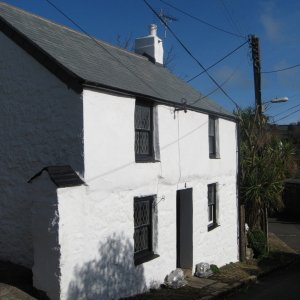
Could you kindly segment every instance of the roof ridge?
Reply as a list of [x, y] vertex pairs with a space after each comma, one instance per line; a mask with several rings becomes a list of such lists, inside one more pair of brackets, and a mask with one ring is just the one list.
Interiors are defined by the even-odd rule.
[[36, 14], [25, 10], [15, 6], [7, 3], [3, 1], [0, 1], [0, 6], [3, 5], [26, 14], [46, 22], [65, 29], [80, 35], [86, 38], [88, 38], [95, 41], [97, 43], [95, 44], [100, 43], [108, 47], [110, 47], [134, 56], [147, 61], [149, 60], [144, 56], [128, 50], [109, 43], [99, 39], [89, 34], [84, 33], [67, 26], [48, 19], [44, 17], [42, 17]]

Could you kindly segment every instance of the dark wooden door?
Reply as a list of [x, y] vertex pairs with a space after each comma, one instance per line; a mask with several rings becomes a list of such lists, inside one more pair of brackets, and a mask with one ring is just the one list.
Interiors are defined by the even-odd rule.
[[192, 268], [193, 264], [193, 199], [192, 194], [193, 196], [193, 191], [190, 187], [190, 189], [178, 190], [177, 193], [177, 254], [177, 267], [181, 268], [188, 269]]

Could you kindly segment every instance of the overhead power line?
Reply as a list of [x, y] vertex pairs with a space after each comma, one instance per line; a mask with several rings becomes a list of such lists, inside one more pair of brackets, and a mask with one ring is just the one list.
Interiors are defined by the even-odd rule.
[[273, 121], [273, 123], [280, 121], [296, 113], [300, 111], [300, 109], [297, 110], [283, 117]]
[[45, 0], [45, 1], [61, 14], [66, 18], [75, 26], [79, 29], [85, 34], [95, 41], [97, 44], [97, 40], [96, 40], [86, 31], [72, 19], [67, 15], [60, 9], [54, 4], [49, 0]]
[[[222, 58], [220, 59], [216, 62], [207, 68], [205, 69], [208, 70], [212, 68], [221, 62], [225, 59], [230, 56], [242, 47], [249, 42], [248, 40], [230, 52]], [[204, 73], [206, 72], [204, 71], [203, 71], [198, 74], [194, 76], [188, 80], [186, 81], [189, 82], [195, 79]]]
[[195, 16], [194, 16], [187, 12], [182, 10], [167, 2], [163, 0], [159, 0], [163, 3], [172, 8], [193, 19], [198, 21], [199, 22], [215, 29], [216, 30], [229, 34], [233, 36], [234, 36], [245, 39], [246, 37], [239, 34], [238, 34], [231, 32], [219, 27], [209, 23]]
[[[200, 101], [201, 101], [213, 94], [220, 89], [218, 87], [216, 88], [204, 96], [201, 97], [190, 104], [190, 105], [194, 105]], [[236, 67], [234, 71], [229, 75], [227, 79], [222, 82], [221, 84], [222, 88], [234, 75], [238, 69], [239, 65], [238, 67]]]
[[263, 71], [260, 73], [262, 73], [266, 74], [279, 72], [288, 70], [298, 67], [300, 67], [300, 64], [298, 64], [288, 67], [280, 69], [269, 71]]
[[295, 108], [299, 106], [300, 106], [300, 104], [298, 104], [285, 110], [281, 112], [280, 112], [272, 117], [274, 117], [274, 118], [282, 114]]
[[239, 106], [235, 100], [221, 87], [219, 83], [215, 80], [201, 63], [191, 52], [184, 44], [179, 38], [176, 34], [170, 27], [159, 15], [154, 9], [148, 2], [147, 0], [144, 0], [144, 2], [149, 8], [166, 27], [174, 37], [177, 41], [188, 54], [204, 71], [207, 75], [222, 92], [238, 109], [239, 107]]
[[233, 28], [234, 26], [239, 33], [241, 37], [242, 36], [241, 32], [238, 26], [237, 27], [237, 23], [234, 20], [229, 9], [228, 8], [226, 3], [222, 0], [220, 0], [221, 3], [230, 21], [233, 26]]
[[119, 59], [114, 55], [96, 39], [92, 36], [77, 23], [65, 13], [49, 0], [45, 0], [46, 2], [61, 14], [66, 18], [77, 28], [94, 42], [97, 46], [101, 48], [116, 61], [125, 68], [132, 74], [140, 81], [153, 91], [159, 96], [161, 97], [161, 94], [149, 84], [140, 76], [127, 66]]

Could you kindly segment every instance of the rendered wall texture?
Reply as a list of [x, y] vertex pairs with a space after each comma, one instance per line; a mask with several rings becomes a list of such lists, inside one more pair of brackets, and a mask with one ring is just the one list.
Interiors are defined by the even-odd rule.
[[[157, 107], [159, 132], [160, 151], [161, 161], [154, 163], [135, 163], [134, 150], [134, 115], [135, 99], [85, 90], [83, 94], [84, 102], [84, 128], [85, 180], [88, 186], [73, 189], [62, 189], [58, 190], [60, 219], [60, 243], [62, 258], [61, 267], [61, 284], [62, 299], [112, 299], [137, 293], [159, 285], [170, 271], [176, 268], [176, 193], [177, 189], [193, 188], [194, 252], [194, 265], [202, 261], [222, 265], [238, 259], [237, 231], [236, 169], [236, 140], [235, 123], [219, 119], [220, 143], [220, 159], [209, 159], [208, 148], [208, 115], [194, 112], [177, 112], [174, 119], [174, 109], [160, 105]], [[157, 218], [157, 234], [154, 238], [155, 251], [160, 257], [136, 267], [133, 260], [133, 235], [134, 231], [133, 208], [133, 200], [135, 196], [143, 196], [157, 194], [156, 210]], [[218, 181], [219, 197], [219, 214], [218, 219], [220, 226], [209, 232], [207, 230], [208, 219], [207, 210], [207, 184]]]
[[26, 182], [42, 168], [49, 165], [70, 164], [74, 169], [83, 174], [83, 163], [82, 128], [83, 124], [82, 107], [82, 98], [71, 90], [24, 51], [0, 32], [0, 103], [1, 123], [0, 138], [1, 142], [0, 153], [0, 195], [0, 259], [12, 261], [30, 267], [33, 263], [33, 255], [31, 229], [32, 186]]
[[[193, 252], [194, 264], [203, 261], [220, 265], [237, 260], [238, 252], [237, 240], [236, 153], [236, 132], [235, 123], [219, 119], [220, 159], [209, 159], [208, 148], [208, 115], [190, 111], [186, 113], [161, 105], [157, 106], [160, 161], [155, 163], [136, 163], [134, 151], [134, 118], [135, 98], [119, 96], [84, 89], [83, 95], [77, 95], [5, 36], [0, 34], [1, 55], [0, 60], [0, 101], [1, 115], [0, 180], [0, 258], [22, 264], [33, 268], [36, 285], [47, 288], [47, 274], [43, 277], [46, 260], [56, 256], [59, 265], [55, 266], [58, 276], [53, 278], [52, 286], [56, 293], [47, 292], [54, 299], [110, 299], [137, 293], [159, 285], [170, 271], [176, 268], [176, 193], [178, 189], [193, 188]], [[133, 235], [134, 231], [133, 210], [133, 197], [157, 194], [155, 207], [157, 219], [157, 233], [154, 237], [155, 251], [160, 257], [136, 267], [133, 262]], [[87, 186], [57, 189], [56, 193], [47, 194], [43, 188], [39, 189], [26, 182], [44, 166], [69, 164], [78, 172], [84, 176]], [[207, 184], [218, 182], [219, 194], [219, 214], [218, 219], [220, 226], [211, 231], [207, 232]], [[43, 245], [48, 242], [53, 245], [57, 242], [59, 252], [43, 251]], [[39, 212], [47, 201], [54, 201], [52, 206], [45, 206], [45, 218], [40, 218]], [[49, 233], [49, 241], [43, 241], [45, 232]], [[34, 242], [31, 233], [33, 223]], [[53, 219], [57, 224], [51, 226]], [[33, 243], [36, 251], [33, 255]]]

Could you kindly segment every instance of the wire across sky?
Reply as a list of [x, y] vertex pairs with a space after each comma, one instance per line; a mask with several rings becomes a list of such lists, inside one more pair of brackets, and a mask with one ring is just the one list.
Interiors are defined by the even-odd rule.
[[[190, 76], [184, 75], [185, 81], [189, 83], [203, 75], [205, 75], [215, 86], [211, 86], [210, 82], [203, 76], [201, 79], [201, 87], [210, 87], [201, 98], [191, 103], [186, 104], [191, 105], [206, 98], [210, 95], [217, 93], [214, 98], [226, 108], [232, 108], [232, 103], [235, 107], [240, 109], [241, 103], [250, 102], [254, 104], [254, 98], [252, 101], [253, 86], [251, 91], [252, 78], [245, 74], [245, 66], [241, 63], [239, 75], [234, 77], [236, 70], [232, 72], [233, 68], [231, 63], [236, 64], [236, 56], [244, 53], [243, 48], [248, 42], [248, 35], [244, 35], [244, 29], [239, 21], [244, 20], [240, 18], [238, 7], [234, 6], [226, 0], [219, 0], [219, 3], [215, 7], [219, 12], [217, 19], [210, 18], [211, 14], [206, 7], [200, 6], [204, 16], [206, 12], [206, 18], [201, 16], [197, 16], [196, 10], [191, 10], [192, 6], [186, 6], [179, 8], [180, 2], [165, 0], [157, 0], [157, 2], [161, 2], [165, 8], [178, 12], [179, 17], [182, 15], [181, 21], [187, 24], [180, 24], [178, 31], [188, 24], [196, 30], [197, 26], [201, 27], [205, 37], [206, 31], [211, 32], [214, 36], [215, 44], [209, 43], [209, 39], [205, 39], [213, 50], [209, 58], [205, 58], [206, 52], [210, 53], [207, 49], [203, 48], [203, 58], [199, 58], [196, 54], [197, 48], [195, 49], [196, 44], [189, 43], [181, 38], [182, 32], [176, 31], [177, 23], [173, 26], [161, 18], [157, 12], [153, 9], [151, 1], [144, 0], [139, 2], [143, 5], [143, 1], [151, 11], [160, 21], [170, 33], [170, 38], [176, 40], [175, 44], [178, 43], [191, 59], [185, 67]], [[76, 22], [68, 16], [64, 9], [56, 6], [57, 1], [44, 0], [58, 11], [77, 28], [98, 43], [97, 39], [93, 38], [88, 32], [90, 30], [84, 30], [80, 23]], [[300, 64], [296, 64], [283, 68], [267, 68], [262, 69], [262, 74], [269, 74], [283, 72], [300, 67]], [[286, 111], [292, 115], [298, 112], [292, 112], [292, 108], [283, 111], [279, 111], [282, 107], [274, 107], [275, 116], [282, 116]], [[240, 45], [231, 46], [234, 49], [223, 55], [222, 50], [229, 47], [232, 43], [234, 44], [236, 39], [243, 40]], [[264, 87], [264, 93], [268, 98], [272, 92], [266, 83]], [[205, 63], [210, 60], [213, 55], [218, 58], [206, 68]], [[236, 88], [230, 88], [223, 88], [228, 82]], [[226, 18], [228, 24], [223, 25], [219, 20]], [[194, 82], [193, 85], [198, 87], [198, 82]], [[242, 89], [248, 84], [247, 91]], [[283, 92], [284, 95], [289, 96], [288, 92]], [[273, 80], [279, 80], [274, 77], [269, 77]], [[195, 69], [195, 66], [200, 67], [200, 70]], [[281, 80], [287, 80], [285, 75]], [[278, 90], [274, 84], [276, 94]], [[297, 91], [297, 89], [292, 89], [291, 92]], [[175, 68], [180, 68], [180, 61], [177, 67]], [[232, 62], [226, 64], [226, 60]], [[264, 82], [267, 82], [267, 76]], [[225, 43], [228, 39], [228, 44]], [[226, 44], [226, 47], [221, 46]], [[243, 56], [246, 62], [246, 57]], [[140, 77], [139, 80], [144, 80]], [[298, 106], [292, 106], [297, 108]], [[227, 99], [229, 100], [226, 104]]]

